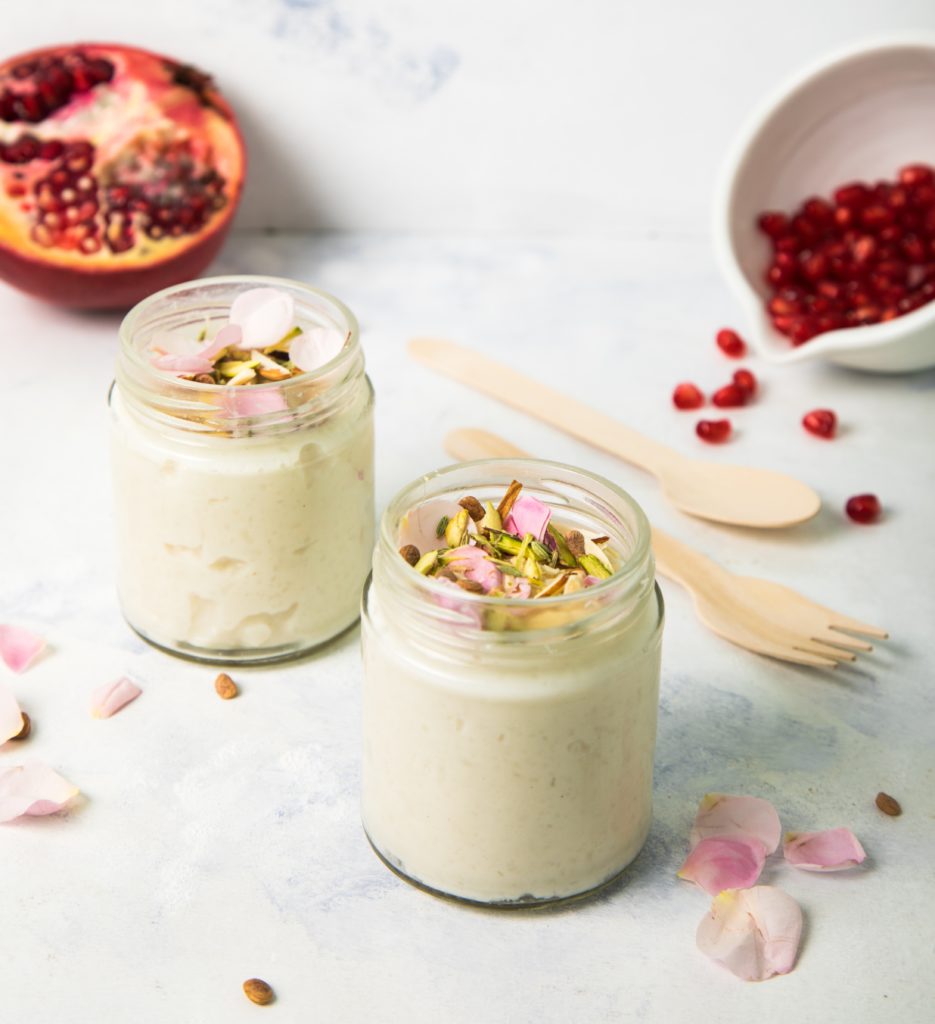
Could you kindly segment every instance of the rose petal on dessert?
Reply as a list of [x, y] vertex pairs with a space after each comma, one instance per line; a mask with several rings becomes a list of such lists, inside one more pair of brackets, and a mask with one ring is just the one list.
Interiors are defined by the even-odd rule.
[[248, 290], [237, 296], [230, 307], [229, 322], [242, 328], [242, 340], [245, 347], [262, 349], [278, 343], [295, 325], [294, 299], [289, 294], [269, 286]]
[[837, 828], [816, 832], [787, 832], [784, 839], [783, 850], [786, 861], [792, 865], [803, 870], [826, 872], [844, 870], [857, 866], [865, 860], [866, 854], [856, 836], [848, 828]]
[[680, 878], [693, 882], [710, 894], [715, 895], [726, 889], [745, 889], [755, 885], [765, 864], [765, 848], [757, 838], [740, 836], [732, 838], [712, 837], [701, 840], [691, 851], [676, 875]]
[[241, 347], [243, 335], [243, 330], [238, 324], [228, 323], [220, 329], [213, 340], [200, 349], [198, 354], [206, 358], [212, 359], [227, 347]]
[[801, 908], [793, 898], [778, 888], [767, 886], [757, 886], [752, 888], [727, 890], [715, 896], [709, 912], [698, 925], [696, 940], [699, 950], [744, 980], [758, 981], [791, 971], [795, 963], [803, 924]]
[[530, 495], [522, 494], [516, 500], [504, 523], [504, 527], [506, 531], [521, 537], [528, 533], [541, 542], [545, 536], [551, 516], [551, 510], [547, 505]]
[[21, 673], [26, 670], [44, 649], [46, 645], [44, 638], [24, 628], [7, 624], [0, 624], [0, 656], [8, 667], [16, 673]]
[[690, 844], [693, 849], [702, 839], [714, 836], [727, 837], [752, 836], [760, 840], [764, 846], [767, 854], [773, 853], [778, 847], [781, 836], [781, 826], [778, 815], [772, 804], [761, 798], [712, 793], [704, 796], [700, 804], [690, 835]]
[[184, 355], [167, 354], [155, 356], [151, 361], [153, 366], [157, 369], [179, 374], [194, 374], [209, 373], [214, 370], [213, 360], [199, 353]]
[[287, 404], [280, 388], [271, 386], [260, 385], [247, 387], [231, 386], [226, 387], [223, 395], [225, 415], [234, 418], [254, 417], [287, 410]]
[[139, 696], [142, 690], [126, 677], [122, 677], [116, 681], [102, 685], [96, 689], [92, 695], [91, 706], [91, 715], [96, 718], [109, 718]]
[[7, 822], [23, 815], [46, 815], [58, 811], [72, 797], [78, 793], [78, 789], [48, 766], [38, 761], [29, 764], [0, 769], [0, 822]]
[[23, 721], [22, 712], [12, 690], [0, 680], [0, 744], [4, 743], [10, 738], [19, 734], [23, 728]]
[[456, 570], [462, 572], [465, 578], [480, 583], [486, 594], [502, 585], [502, 574], [497, 568], [486, 556], [482, 549], [471, 545], [463, 545], [446, 553], [447, 564]]
[[329, 362], [338, 355], [344, 346], [345, 336], [336, 330], [323, 327], [312, 327], [290, 341], [289, 353], [292, 363], [302, 371], [309, 372], [317, 369]]
[[445, 546], [444, 537], [439, 535], [437, 529], [440, 521], [444, 516], [451, 520], [461, 511], [461, 507], [453, 500], [433, 499], [413, 508], [401, 519], [397, 543], [397, 548], [411, 544], [418, 548], [421, 555]]

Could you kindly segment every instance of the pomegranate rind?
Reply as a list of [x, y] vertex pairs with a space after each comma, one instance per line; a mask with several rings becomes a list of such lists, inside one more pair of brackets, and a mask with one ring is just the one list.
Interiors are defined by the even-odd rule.
[[[188, 144], [199, 168], [216, 171], [223, 181], [224, 204], [192, 232], [152, 239], [137, 228], [135, 245], [123, 252], [112, 252], [105, 243], [97, 253], [40, 245], [31, 238], [36, 210], [22, 210], [23, 201], [34, 202], [31, 186], [48, 171], [52, 161], [38, 160], [18, 165], [0, 164], [0, 268], [0, 276], [17, 288], [47, 301], [78, 308], [126, 308], [157, 289], [198, 276], [212, 260], [222, 245], [242, 193], [246, 163], [243, 140], [234, 114], [207, 77], [175, 60], [142, 49], [109, 44], [89, 43], [47, 48], [16, 56], [0, 65], [0, 76], [6, 77], [14, 65], [79, 51], [91, 58], [103, 58], [114, 64], [113, 80], [74, 97], [39, 123], [0, 121], [0, 142], [8, 143], [27, 133], [41, 140], [89, 141], [95, 148], [92, 175], [107, 174], [118, 155], [157, 137]], [[28, 188], [25, 198], [8, 194], [14, 171], [20, 172]], [[196, 86], [174, 80], [189, 75]], [[102, 219], [95, 218], [103, 236]]]

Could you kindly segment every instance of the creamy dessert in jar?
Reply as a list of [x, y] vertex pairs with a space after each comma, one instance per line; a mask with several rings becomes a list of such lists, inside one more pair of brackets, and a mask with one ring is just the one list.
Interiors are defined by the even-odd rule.
[[608, 481], [568, 467], [531, 460], [498, 460], [452, 467], [416, 482], [397, 496], [384, 514], [364, 603], [362, 634], [364, 660], [362, 814], [365, 831], [378, 854], [395, 872], [432, 891], [483, 904], [523, 905], [580, 896], [613, 880], [638, 855], [650, 826], [662, 621], [661, 597], [655, 585], [648, 524], [636, 503]]
[[145, 639], [176, 653], [207, 660], [260, 661], [295, 655], [335, 636], [356, 620], [373, 532], [372, 390], [366, 378], [355, 317], [338, 300], [302, 284], [276, 279], [237, 277], [200, 280], [162, 291], [134, 307], [122, 325], [116, 379], [112, 392], [113, 462], [119, 596], [126, 619]]

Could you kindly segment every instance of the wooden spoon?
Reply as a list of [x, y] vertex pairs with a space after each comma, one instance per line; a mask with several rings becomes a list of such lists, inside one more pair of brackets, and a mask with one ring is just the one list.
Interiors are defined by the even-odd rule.
[[408, 351], [415, 360], [474, 389], [495, 398], [592, 445], [632, 463], [656, 476], [667, 499], [683, 512], [702, 518], [732, 525], [762, 528], [787, 527], [813, 517], [820, 509], [820, 498], [810, 487], [795, 478], [769, 470], [694, 459], [638, 433], [618, 421], [482, 355], [448, 341], [433, 339], [416, 339], [409, 342]]

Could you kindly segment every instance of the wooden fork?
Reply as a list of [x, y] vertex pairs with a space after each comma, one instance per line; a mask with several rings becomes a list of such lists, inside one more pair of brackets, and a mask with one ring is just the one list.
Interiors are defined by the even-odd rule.
[[[873, 646], [859, 636], [887, 639], [887, 632], [843, 615], [812, 601], [790, 588], [760, 578], [735, 575], [711, 559], [653, 526], [652, 536], [656, 567], [661, 574], [685, 587], [691, 593], [698, 616], [713, 632], [739, 646], [757, 653], [801, 665], [831, 668], [844, 661], [854, 662], [857, 652], [870, 652]], [[532, 457], [494, 434], [479, 429], [460, 429], [448, 433], [444, 445], [449, 454], [460, 460], [488, 458], [527, 458]]]

